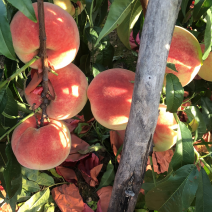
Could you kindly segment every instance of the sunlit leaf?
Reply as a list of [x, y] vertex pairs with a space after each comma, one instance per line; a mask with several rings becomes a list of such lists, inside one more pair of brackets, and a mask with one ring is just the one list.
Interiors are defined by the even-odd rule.
[[9, 23], [7, 19], [7, 13], [6, 8], [2, 0], [0, 2], [0, 52], [5, 56], [11, 59], [12, 60], [16, 60], [16, 56], [14, 50], [12, 42], [12, 38], [10, 28]]
[[110, 160], [107, 166], [106, 172], [104, 173], [102, 177], [99, 185], [97, 189], [98, 190], [103, 187], [107, 186], [112, 185], [115, 177], [114, 167], [111, 161]]
[[150, 209], [154, 210], [158, 210], [161, 212], [168, 212], [173, 211], [171, 212], [187, 211], [188, 206], [189, 207], [193, 200], [195, 196], [197, 190], [198, 184], [199, 173], [195, 165], [191, 164], [182, 167], [175, 172], [170, 176], [168, 180], [163, 183], [160, 184], [148, 192], [145, 197], [147, 206]]

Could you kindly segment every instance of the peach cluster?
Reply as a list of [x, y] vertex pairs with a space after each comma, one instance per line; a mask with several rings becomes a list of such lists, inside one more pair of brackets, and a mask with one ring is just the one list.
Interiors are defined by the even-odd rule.
[[[20, 164], [28, 168], [41, 170], [50, 169], [57, 166], [65, 160], [69, 154], [71, 145], [71, 138], [69, 130], [63, 122], [58, 120], [63, 120], [75, 116], [82, 110], [86, 103], [87, 99], [87, 93], [88, 82], [83, 72], [76, 66], [72, 63], [79, 49], [79, 35], [78, 28], [72, 16], [57, 5], [44, 2], [44, 10], [46, 37], [46, 43], [48, 62], [49, 66], [57, 72], [58, 76], [50, 72], [48, 75], [48, 84], [49, 90], [48, 95], [51, 100], [46, 110], [50, 121], [45, 123], [43, 127], [38, 127], [36, 123], [36, 117], [31, 117], [18, 126], [13, 133], [12, 138], [12, 148], [15, 155]], [[10, 25], [13, 43], [15, 51], [18, 57], [25, 63], [31, 60], [34, 56], [38, 54], [40, 46], [39, 33], [39, 23], [34, 23], [19, 11], [15, 15]], [[34, 109], [38, 108], [42, 102], [41, 94], [43, 89], [40, 85], [42, 78], [42, 67], [41, 60], [38, 60], [30, 66], [32, 69], [25, 83], [25, 97], [30, 106]], [[37, 3], [33, 3], [33, 7], [38, 20]]]
[[[84, 107], [88, 98], [90, 102], [93, 115], [98, 122], [107, 128], [114, 130], [125, 130], [128, 122], [134, 85], [135, 73], [128, 70], [117, 68], [106, 70], [97, 75], [89, 85], [83, 72], [76, 66], [72, 63], [78, 51], [80, 42], [78, 29], [76, 23], [71, 15], [73, 11], [66, 11], [56, 5], [44, 2], [44, 5], [47, 53], [49, 66], [58, 72], [58, 77], [52, 73], [48, 74], [49, 81], [48, 82], [49, 90], [48, 94], [51, 100], [46, 110], [51, 122], [45, 122], [44, 126], [39, 128], [35, 117], [31, 117], [18, 126], [15, 130], [12, 137], [12, 149], [18, 161], [24, 166], [28, 168], [41, 170], [53, 168], [63, 162], [70, 152], [71, 142], [70, 132], [64, 123], [60, 121], [77, 115]], [[198, 42], [192, 34], [185, 30], [179, 27], [175, 27], [174, 33], [168, 58], [168, 62], [174, 63], [178, 72], [174, 72], [179, 78], [183, 86], [187, 84], [192, 80], [199, 70], [202, 63], [201, 55], [202, 57], [201, 49]], [[20, 59], [25, 63], [31, 60], [34, 56], [38, 54], [40, 46], [39, 33], [39, 24], [31, 21], [19, 11], [15, 15], [10, 25], [15, 52]], [[160, 105], [160, 113], [153, 139], [155, 144], [154, 151], [165, 151], [175, 144], [177, 134], [176, 130], [177, 126], [172, 113], [166, 112], [166, 106]], [[40, 85], [42, 78], [42, 68], [41, 61], [37, 60], [31, 67], [32, 69], [28, 79], [25, 83], [25, 97], [30, 106], [34, 109], [38, 108], [42, 102], [41, 94], [43, 89]], [[36, 16], [38, 19], [37, 8], [37, 3], [33, 3]], [[63, 2], [70, 3], [70, 1], [64, 1], [54, 0], [55, 4]], [[174, 73], [168, 67], [165, 73]]]

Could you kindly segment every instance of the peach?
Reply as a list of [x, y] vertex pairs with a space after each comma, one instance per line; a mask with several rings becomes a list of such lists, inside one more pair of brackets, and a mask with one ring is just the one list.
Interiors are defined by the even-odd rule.
[[42, 170], [50, 169], [55, 167], [61, 164], [68, 156], [70, 151], [71, 145], [71, 138], [70, 133], [66, 125], [61, 121], [54, 120], [50, 119], [50, 122], [45, 122], [44, 127], [37, 128], [36, 121], [34, 116], [26, 120], [22, 123], [15, 129], [13, 133], [11, 142], [13, 151], [19, 163], [23, 166], [31, 169]]
[[135, 73], [131, 71], [123, 69], [117, 68], [113, 68], [115, 69], [110, 69], [102, 72], [95, 77], [90, 84], [88, 88], [87, 94], [91, 104], [91, 109], [95, 119], [102, 125], [107, 128], [115, 130], [125, 130], [128, 122], [131, 104], [134, 85]]
[[177, 124], [174, 117], [172, 113], [168, 112], [166, 112], [167, 106], [165, 105], [160, 104], [159, 107], [159, 115], [157, 123], [153, 137], [154, 146], [153, 151], [165, 151], [169, 149], [176, 143], [177, 139], [177, 131]]
[[175, 26], [168, 57], [167, 62], [175, 64], [176, 69], [178, 72], [172, 70], [167, 67], [166, 68], [166, 73], [172, 73], [178, 77], [183, 87], [193, 80], [193, 79], [197, 74], [202, 64], [202, 54], [199, 42], [198, 41], [189, 31], [181, 27], [177, 26]]
[[[54, 75], [53, 73], [49, 73], [48, 75], [50, 83], [48, 83], [52, 85], [53, 91], [50, 90], [51, 95], [55, 97], [54, 98], [47, 107], [47, 113], [49, 117], [57, 120], [61, 120], [70, 118], [78, 114], [82, 110], [86, 103], [87, 99], [87, 95], [86, 95], [88, 84], [87, 80], [84, 74], [78, 67], [71, 63], [67, 66], [63, 68], [58, 70], [59, 74], [58, 76]], [[31, 107], [35, 102], [35, 109], [39, 107], [42, 102], [41, 94], [42, 88], [40, 92], [40, 86], [35, 90], [33, 90], [37, 85], [34, 87], [29, 83], [25, 89], [25, 95], [26, 99]], [[36, 71], [32, 77], [31, 83], [35, 79], [33, 78], [38, 78], [39, 83], [39, 77], [37, 77], [38, 73]], [[26, 89], [30, 86], [30, 90]]]
[[[212, 63], [212, 52], [210, 52], [208, 57], [207, 58], [203, 63], [203, 64], [198, 73], [199, 77], [200, 77], [205, 80], [208, 81], [212, 81], [212, 69], [211, 71]], [[205, 46], [204, 44], [203, 44], [199, 45], [201, 46], [201, 49], [204, 54]]]
[[[79, 48], [79, 34], [77, 26], [72, 16], [67, 12], [58, 6], [50, 3], [44, 2], [45, 23], [46, 37], [46, 44], [48, 60], [51, 66], [53, 66], [56, 70], [64, 67], [71, 63], [75, 57]], [[34, 56], [38, 54], [40, 46], [39, 33], [39, 24], [34, 22], [27, 18], [24, 14], [19, 11], [15, 15], [10, 25], [14, 49], [18, 57], [25, 63], [31, 60]], [[40, 59], [31, 65], [32, 68], [38, 69], [42, 69], [41, 61]], [[37, 3], [33, 3], [33, 7], [38, 20]]]
[[83, 5], [81, 1], [77, 1], [75, 4], [75, 6], [74, 6], [72, 2], [69, 0], [53, 0], [54, 4], [57, 5], [66, 11], [72, 16], [74, 17], [76, 14], [76, 9], [75, 7], [76, 5], [77, 9], [77, 11], [78, 15], [82, 13], [81, 12], [85, 9], [83, 8], [87, 5]]

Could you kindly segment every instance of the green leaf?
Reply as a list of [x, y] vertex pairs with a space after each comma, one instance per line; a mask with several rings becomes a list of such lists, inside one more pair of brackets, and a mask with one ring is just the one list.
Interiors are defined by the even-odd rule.
[[204, 40], [205, 48], [204, 53], [202, 57], [203, 60], [206, 60], [209, 55], [210, 51], [211, 53], [212, 39], [212, 35], [211, 31], [212, 23], [212, 13], [210, 9], [207, 10], [206, 21], [207, 19], [206, 27], [204, 35]]
[[[4, 111], [6, 115], [7, 114], [11, 116], [18, 116], [18, 108], [17, 103], [14, 99], [13, 95], [10, 89], [8, 87], [7, 90], [7, 95], [8, 97], [7, 104]], [[0, 113], [0, 118], [1, 122], [4, 127], [11, 127], [15, 125], [17, 123], [17, 119], [9, 119], [1, 114]]]
[[0, 198], [5, 199], [5, 198], [2, 193], [0, 189]]
[[33, 10], [32, 2], [27, 0], [6, 0], [10, 3], [20, 11], [27, 17], [34, 22], [37, 23], [37, 19], [35, 15], [34, 8]]
[[116, 161], [118, 156], [121, 152], [123, 147], [123, 143], [119, 148], [115, 157], [115, 161]]
[[21, 191], [21, 185], [19, 188], [12, 198], [8, 198], [8, 193], [6, 197], [7, 197], [5, 200], [6, 203], [9, 204], [13, 212], [14, 211], [15, 212], [16, 211], [17, 197], [19, 193], [20, 195]]
[[189, 0], [183, 0], [181, 4], [181, 9], [184, 16], [185, 16], [186, 12], [186, 10]]
[[107, 166], [106, 172], [104, 173], [102, 177], [99, 185], [97, 189], [98, 190], [103, 187], [107, 186], [112, 185], [115, 177], [114, 167], [111, 161], [110, 160]]
[[176, 170], [182, 166], [188, 164], [193, 164], [194, 162], [194, 152], [193, 141], [192, 136], [190, 131], [183, 122], [179, 121], [178, 134], [178, 138], [177, 140], [175, 152], [173, 158], [172, 156], [171, 164], [174, 170]]
[[12, 198], [15, 194], [21, 187], [22, 186], [21, 182], [22, 176], [21, 171], [21, 167], [14, 154], [13, 153], [11, 145], [11, 143], [9, 143], [6, 147], [6, 153], [8, 161], [6, 165], [5, 169], [3, 173], [4, 178], [6, 186], [5, 190], [9, 198]]
[[187, 115], [190, 122], [194, 119], [195, 119], [195, 120], [198, 124], [198, 129], [197, 127], [198, 133], [198, 139], [201, 139], [204, 133], [205, 135], [206, 131], [206, 125], [204, 121], [204, 119], [202, 115], [202, 114], [197, 106], [189, 106], [187, 107], [186, 107], [185, 111]]
[[45, 173], [39, 173], [36, 181], [39, 185], [48, 186], [50, 186], [54, 184], [55, 183], [53, 177], [52, 177]]
[[53, 176], [57, 178], [62, 178], [63, 180], [63, 177], [58, 174], [54, 168], [51, 169], [47, 171], [50, 171]]
[[6, 142], [0, 142], [0, 180], [3, 187], [7, 187], [6, 186], [3, 175], [4, 170], [4, 166], [5, 167], [8, 160], [6, 154], [5, 150], [7, 145], [6, 146]]
[[0, 2], [0, 52], [5, 56], [13, 60], [16, 60], [16, 56], [14, 50], [12, 42], [12, 38], [10, 28], [9, 23], [7, 19], [7, 13], [6, 8], [2, 0]]
[[129, 49], [131, 49], [130, 43], [129, 42], [130, 34], [134, 26], [140, 15], [142, 10], [142, 6], [141, 5], [140, 0], [135, 0], [131, 5], [131, 9], [130, 11], [122, 23], [118, 26], [117, 31], [117, 35], [118, 33], [119, 38], [124, 45]]
[[17, 197], [17, 202], [23, 202], [27, 200], [31, 197], [31, 192], [27, 191], [24, 189], [22, 189], [21, 192]]
[[38, 172], [40, 171], [37, 170], [29, 169], [25, 167], [22, 166], [22, 170], [21, 171], [23, 176], [24, 176], [33, 181], [36, 181], [37, 180]]
[[93, 65], [93, 76], [95, 77], [101, 72], [106, 70], [104, 66], [100, 64], [96, 63]]
[[105, 147], [101, 146], [98, 142], [97, 144], [89, 146], [87, 149], [78, 151], [80, 154], [86, 154], [92, 152], [96, 152], [100, 150], [105, 151]]
[[83, 125], [84, 126], [89, 126], [89, 124], [87, 123], [79, 123], [77, 127], [75, 128], [74, 133], [78, 134], [77, 135], [81, 133]]
[[96, 210], [97, 208], [97, 203], [99, 202], [95, 201], [90, 201], [86, 203], [88, 204], [88, 205], [92, 210]]
[[211, 100], [207, 97], [203, 97], [201, 98], [202, 112], [203, 118], [207, 128], [207, 132], [208, 131], [212, 130], [212, 104]]
[[195, 0], [195, 3], [193, 13], [193, 19], [194, 21], [198, 21], [202, 15], [206, 13], [208, 9], [212, 6], [212, 1], [210, 0]]
[[46, 203], [47, 203], [50, 195], [50, 189], [48, 188], [44, 190], [36, 193], [19, 208], [19, 212], [29, 212], [36, 211], [40, 208]]
[[6, 87], [3, 87], [0, 91], [0, 114], [3, 112], [6, 106], [8, 97], [7, 94]]
[[87, 55], [83, 55], [80, 59], [80, 66], [79, 67], [81, 71], [82, 69], [82, 71], [86, 76], [90, 71], [90, 54], [85, 54]]
[[183, 102], [184, 94], [184, 90], [178, 78], [178, 77], [173, 74], [170, 73], [166, 75], [166, 97], [167, 111], [174, 113], [175, 113], [182, 103]]
[[199, 173], [195, 165], [191, 164], [182, 167], [172, 174], [166, 182], [162, 183], [151, 190], [145, 195], [146, 203], [148, 209], [157, 210], [161, 212], [173, 212], [186, 211], [192, 202], [195, 196], [197, 190], [198, 184]]
[[140, 192], [138, 196], [135, 208], [136, 209], [142, 210], [140, 209], [144, 208], [145, 204], [145, 195]]
[[46, 203], [44, 207], [44, 212], [54, 212], [55, 210], [55, 206], [52, 202], [51, 204], [47, 203]]
[[96, 17], [99, 17], [95, 19], [95, 21], [94, 26], [98, 26], [101, 25], [105, 18], [107, 14], [108, 8], [108, 0], [103, 0], [102, 6], [99, 8], [98, 16]]
[[99, 36], [95, 45], [96, 46], [102, 38], [109, 34], [112, 31], [118, 27], [127, 16], [130, 11], [132, 2], [131, 0], [114, 0], [110, 8], [109, 13], [107, 17], [106, 23], [105, 24]]
[[178, 72], [176, 69], [175, 64], [167, 62], [167, 65], [166, 66], [172, 70], [176, 72]]
[[36, 192], [40, 190], [40, 189], [39, 185], [35, 182], [28, 180], [26, 179], [28, 178], [22, 177], [22, 185], [23, 189], [24, 189], [30, 192]]
[[212, 202], [210, 197], [212, 196], [212, 187], [209, 179], [204, 169], [202, 168], [201, 168], [199, 180], [198, 191], [197, 189], [196, 200], [196, 212], [209, 212], [211, 210], [212, 206]]
[[96, 59], [95, 63], [97, 63], [101, 64], [106, 67], [112, 68], [112, 64], [114, 52], [114, 48], [113, 47], [110, 43], [109, 40], [107, 41], [108, 40], [101, 42], [101, 44], [99, 48], [100, 51], [97, 56]]
[[34, 170], [28, 169], [24, 167], [22, 169], [22, 174], [26, 176], [29, 180], [33, 181], [40, 185], [46, 186], [50, 186], [54, 184], [54, 180], [53, 177], [52, 177], [45, 173], [41, 173], [37, 170]]

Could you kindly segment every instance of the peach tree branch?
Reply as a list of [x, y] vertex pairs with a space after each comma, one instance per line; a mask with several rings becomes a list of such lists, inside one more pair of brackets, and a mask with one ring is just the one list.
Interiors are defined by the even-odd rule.
[[47, 97], [48, 89], [48, 70], [49, 70], [47, 57], [46, 48], [46, 39], [45, 24], [44, 4], [43, 0], [38, 0], [37, 2], [38, 6], [38, 10], [39, 28], [40, 48], [39, 53], [38, 55], [41, 57], [43, 76], [43, 80], [42, 83], [43, 91], [41, 95], [42, 97], [42, 102], [40, 106], [42, 110], [42, 115], [40, 123], [41, 128], [43, 125], [45, 117], [48, 121], [48, 116], [46, 112], [47, 105], [49, 104], [49, 101]]

